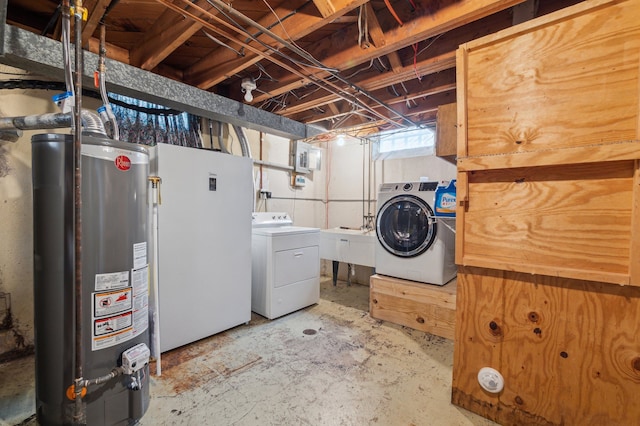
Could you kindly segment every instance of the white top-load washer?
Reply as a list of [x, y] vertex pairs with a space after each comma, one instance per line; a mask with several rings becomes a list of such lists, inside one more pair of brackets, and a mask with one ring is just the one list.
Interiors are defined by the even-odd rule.
[[438, 182], [404, 182], [381, 184], [378, 195], [378, 211], [376, 219], [376, 233], [378, 241], [375, 261], [376, 273], [393, 277], [432, 284], [443, 285], [455, 277], [458, 269], [455, 264], [455, 218], [436, 218], [433, 209]]
[[255, 212], [252, 216], [252, 284], [251, 307], [252, 311], [269, 319], [274, 319], [319, 302], [320, 262], [319, 251], [320, 229], [316, 228], [293, 226], [291, 217], [287, 213]]

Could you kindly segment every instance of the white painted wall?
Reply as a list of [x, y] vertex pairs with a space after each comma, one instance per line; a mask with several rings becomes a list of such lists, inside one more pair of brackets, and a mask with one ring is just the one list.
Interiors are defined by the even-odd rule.
[[[60, 133], [69, 133], [69, 129], [23, 131], [23, 136], [16, 142], [0, 141], [0, 293], [10, 293], [14, 330], [24, 337], [26, 345], [33, 344], [33, 232], [31, 158], [31, 137], [35, 134], [47, 132]], [[56, 92], [44, 90], [33, 90], [14, 89], [0, 91], [0, 116], [7, 117], [59, 112], [58, 108], [51, 99]], [[23, 75], [28, 78], [41, 79], [37, 76], [28, 76], [22, 70], [0, 65], [0, 78], [5, 79], [18, 78]], [[14, 348], [14, 333], [1, 333], [0, 338], [0, 353]], [[94, 99], [83, 99], [83, 107], [95, 110], [101, 103]]]
[[[271, 199], [260, 199], [256, 194], [256, 211], [288, 212], [292, 217], [296, 226], [306, 226], [323, 228], [326, 218], [326, 192], [325, 183], [326, 169], [312, 171], [305, 175], [306, 183], [304, 187], [292, 187], [292, 172], [274, 167], [254, 165], [254, 180], [257, 195], [260, 189], [271, 192]], [[281, 137], [250, 130], [246, 130], [250, 144], [252, 157], [256, 160], [290, 167], [293, 163], [290, 153], [293, 148], [293, 143], [289, 140]], [[316, 146], [322, 149], [322, 162], [326, 156], [326, 149], [322, 146]]]

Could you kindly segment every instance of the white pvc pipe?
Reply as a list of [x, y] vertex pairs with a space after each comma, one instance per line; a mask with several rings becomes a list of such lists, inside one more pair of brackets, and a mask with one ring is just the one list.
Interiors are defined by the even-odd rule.
[[161, 377], [161, 353], [160, 348], [159, 309], [159, 293], [158, 274], [159, 270], [158, 263], [159, 259], [158, 250], [158, 206], [160, 202], [159, 195], [159, 181], [152, 183], [152, 254], [153, 264], [152, 281], [154, 296], [153, 301], [154, 305], [153, 314], [153, 340], [152, 345], [154, 353], [156, 357], [156, 375]]

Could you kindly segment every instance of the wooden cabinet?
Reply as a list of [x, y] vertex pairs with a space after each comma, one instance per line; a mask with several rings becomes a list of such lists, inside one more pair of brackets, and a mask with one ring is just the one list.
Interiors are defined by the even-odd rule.
[[[460, 46], [457, 61], [458, 145], [456, 262], [459, 266], [452, 402], [504, 424], [567, 425], [635, 424], [640, 416], [640, 407], [633, 398], [640, 388], [640, 339], [637, 332], [640, 308], [640, 105], [640, 2], [636, 0], [591, 0]], [[494, 395], [481, 389], [476, 378], [481, 367], [497, 368], [505, 379], [504, 391]]]
[[640, 1], [589, 1], [499, 33], [462, 45], [458, 53], [458, 103], [465, 106], [458, 138], [458, 199], [464, 203], [458, 214], [457, 263], [621, 284], [640, 285], [640, 253], [638, 243], [640, 185], [638, 166], [640, 155], [639, 104], [640, 77]]
[[436, 133], [436, 156], [442, 157], [453, 163], [456, 163], [457, 143], [457, 103], [451, 103], [438, 106], [437, 114]]

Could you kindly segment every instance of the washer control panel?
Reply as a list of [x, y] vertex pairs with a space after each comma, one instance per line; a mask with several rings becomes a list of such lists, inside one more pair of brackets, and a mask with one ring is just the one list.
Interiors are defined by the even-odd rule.
[[284, 212], [253, 212], [252, 215], [252, 227], [268, 227], [285, 226], [289, 226], [293, 223], [292, 219], [288, 213]]

